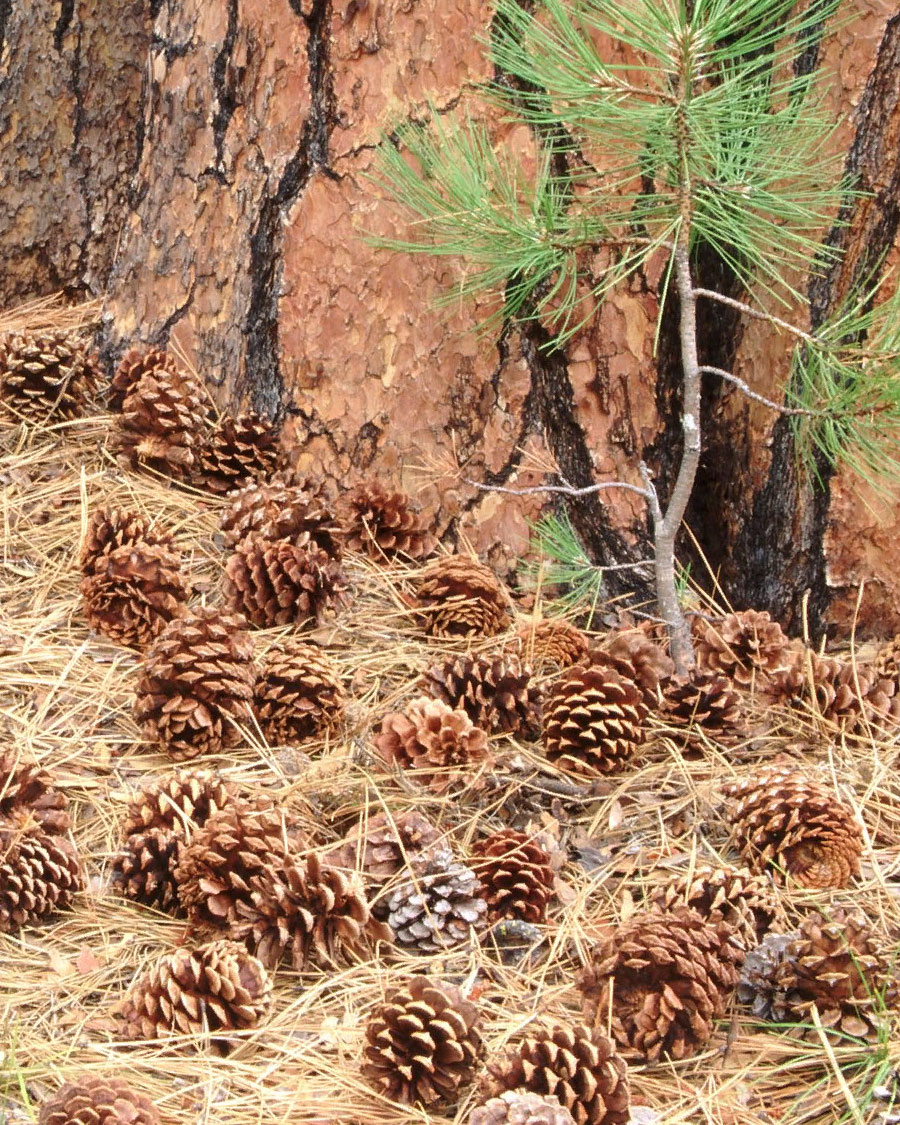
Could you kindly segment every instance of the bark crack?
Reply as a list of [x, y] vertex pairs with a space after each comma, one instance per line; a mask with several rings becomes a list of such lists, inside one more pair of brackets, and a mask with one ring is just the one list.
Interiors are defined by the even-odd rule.
[[212, 124], [216, 157], [213, 173], [220, 183], [227, 183], [224, 154], [225, 139], [228, 127], [238, 103], [235, 75], [231, 63], [238, 30], [238, 0], [228, 0], [228, 17], [226, 33], [221, 48], [214, 61], [212, 78], [216, 109]]

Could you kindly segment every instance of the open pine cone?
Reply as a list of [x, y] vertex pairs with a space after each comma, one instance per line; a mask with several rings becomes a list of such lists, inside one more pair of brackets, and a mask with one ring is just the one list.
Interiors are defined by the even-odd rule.
[[79, 564], [83, 575], [87, 576], [105, 568], [107, 558], [121, 549], [143, 543], [175, 551], [173, 538], [171, 534], [154, 526], [148, 518], [137, 513], [121, 509], [105, 507], [94, 510], [89, 519], [79, 558]]
[[421, 685], [428, 694], [456, 709], [465, 711], [474, 724], [484, 730], [505, 733], [527, 733], [534, 729], [539, 721], [540, 707], [540, 690], [531, 684], [531, 669], [513, 656], [463, 656], [451, 657], [441, 663], [433, 665], [422, 677]]
[[543, 669], [545, 664], [562, 670], [587, 658], [589, 648], [588, 639], [582, 631], [566, 620], [559, 618], [548, 618], [529, 622], [521, 626], [507, 648], [509, 653], [518, 657], [537, 670]]
[[616, 1051], [615, 1044], [598, 1028], [558, 1025], [551, 1028], [533, 1031], [503, 1060], [489, 1063], [489, 1089], [494, 1094], [504, 1091], [525, 1090], [535, 1094], [555, 1096], [571, 1114], [577, 1125], [623, 1125], [630, 1120], [630, 1093], [626, 1062]]
[[483, 1048], [478, 1028], [479, 1013], [475, 1005], [464, 999], [457, 987], [417, 975], [402, 986], [393, 990], [377, 1008], [366, 1025], [363, 1073], [383, 1096], [405, 1104], [421, 1103], [427, 1106], [441, 1101], [454, 1102], [464, 1087], [472, 1081]]
[[619, 769], [644, 741], [647, 709], [637, 684], [609, 667], [577, 665], [562, 673], [549, 690], [544, 702], [543, 730], [545, 751], [549, 760], [580, 774], [610, 773]]
[[316, 545], [298, 546], [291, 539], [267, 540], [259, 532], [250, 534], [240, 541], [226, 564], [224, 588], [225, 597], [232, 611], [244, 614], [251, 624], [262, 628], [321, 621], [327, 612], [345, 603], [346, 580], [340, 563]]
[[659, 705], [662, 693], [675, 670], [674, 663], [663, 646], [655, 641], [645, 629], [633, 628], [613, 633], [602, 650], [591, 650], [590, 661], [598, 665], [606, 663], [637, 684], [641, 691], [648, 710], [655, 710]]
[[874, 671], [880, 678], [892, 680], [900, 687], [900, 633], [882, 646], [877, 653], [872, 666]]
[[365, 553], [375, 559], [405, 556], [410, 559], [419, 559], [429, 554], [435, 547], [435, 538], [423, 524], [421, 515], [405, 492], [399, 491], [390, 492], [378, 479], [360, 483], [345, 496], [342, 503], [343, 528], [346, 545], [350, 550]]
[[460, 555], [441, 556], [427, 564], [418, 575], [416, 594], [419, 614], [428, 633], [440, 637], [494, 636], [510, 624], [510, 602], [508, 592], [491, 569], [472, 557]]
[[224, 495], [251, 482], [268, 479], [276, 470], [280, 452], [279, 442], [280, 428], [267, 419], [252, 411], [233, 417], [224, 415], [204, 437], [197, 450], [192, 482], [196, 488], [214, 495]]
[[364, 877], [376, 883], [384, 882], [404, 868], [413, 865], [422, 853], [438, 841], [441, 833], [425, 817], [413, 808], [389, 816], [384, 812], [361, 818], [344, 839], [326, 858], [335, 865], [352, 870], [360, 870]]
[[465, 711], [454, 709], [437, 699], [422, 697], [411, 702], [403, 713], [391, 713], [383, 719], [381, 732], [373, 742], [377, 751], [387, 764], [417, 771], [417, 780], [436, 793], [443, 793], [452, 787], [466, 783], [480, 766], [490, 761], [486, 732], [474, 725]]
[[417, 866], [415, 878], [398, 886], [389, 896], [386, 903], [387, 919], [398, 944], [412, 947], [421, 952], [437, 952], [451, 945], [470, 940], [471, 935], [485, 926], [487, 907], [477, 875], [462, 863], [456, 862], [449, 850], [438, 847]]
[[0, 817], [0, 933], [8, 933], [41, 920], [51, 913], [67, 908], [73, 896], [83, 885], [78, 856], [72, 843], [67, 837], [48, 831], [25, 810], [16, 810], [10, 816]]
[[493, 833], [473, 846], [473, 868], [482, 886], [482, 892], [488, 907], [488, 917], [490, 921], [506, 918], [517, 918], [532, 923], [544, 922], [548, 904], [554, 893], [555, 878], [550, 855], [526, 833], [510, 828]]
[[666, 683], [662, 711], [663, 716], [672, 725], [690, 730], [699, 729], [713, 738], [727, 741], [739, 736], [743, 728], [743, 720], [740, 698], [728, 676], [694, 667], [687, 675], [671, 677]]
[[115, 1076], [86, 1073], [65, 1084], [52, 1096], [42, 1103], [37, 1125], [160, 1125], [159, 1113], [147, 1097], [134, 1091], [126, 1082]]
[[779, 624], [766, 612], [745, 610], [712, 620], [694, 619], [693, 628], [697, 665], [700, 669], [725, 676], [746, 689], [788, 666], [791, 656], [791, 643]]
[[64, 794], [54, 788], [53, 779], [35, 762], [23, 760], [16, 749], [0, 751], [0, 818], [10, 818], [20, 814], [27, 815], [46, 831], [52, 834], [66, 832], [70, 826], [68, 811], [68, 802]]
[[752, 871], [765, 872], [770, 869], [779, 878], [788, 877], [800, 885], [811, 888], [838, 888], [846, 886], [858, 872], [862, 846], [862, 831], [852, 810], [815, 781], [796, 771], [773, 767], [759, 772], [752, 777], [726, 786], [724, 792], [735, 804], [732, 822], [737, 843], [744, 861]]
[[179, 377], [178, 365], [173, 355], [164, 349], [157, 347], [132, 347], [123, 354], [108, 388], [107, 399], [110, 410], [120, 412], [127, 396], [145, 373], [166, 372], [175, 380]]
[[714, 1032], [714, 1022], [724, 1014], [727, 999], [740, 978], [736, 967], [743, 955], [727, 923], [706, 921], [696, 911], [686, 908], [674, 911], [648, 911], [634, 915], [591, 951], [589, 962], [578, 982], [584, 996], [584, 1010], [590, 1024], [604, 1025], [611, 1011], [611, 1031], [618, 1045], [653, 1063], [662, 1057], [685, 1059], [704, 1047]]
[[753, 949], [769, 929], [778, 911], [778, 901], [768, 877], [727, 866], [714, 868], [706, 866], [697, 868], [690, 873], [656, 889], [650, 896], [650, 906], [656, 909], [671, 910], [687, 906], [712, 922], [725, 922], [732, 926], [745, 949]]
[[146, 652], [144, 666], [138, 682], [134, 714], [150, 738], [159, 742], [173, 759], [189, 759], [204, 753], [215, 753], [239, 743], [242, 736], [234, 723], [249, 720], [256, 676], [251, 642], [241, 617], [224, 615], [212, 608], [187, 612], [167, 625]]
[[228, 1048], [229, 1034], [254, 1027], [266, 1016], [271, 1006], [271, 982], [265, 967], [242, 946], [229, 940], [218, 940], [194, 949], [182, 948], [162, 957], [147, 971], [137, 978], [121, 1001], [116, 1004], [112, 1014], [118, 1025], [121, 1038], [139, 1040], [165, 1038], [171, 1035], [210, 1036], [215, 1047]]
[[0, 339], [0, 404], [5, 404], [15, 414], [33, 422], [63, 419], [68, 420], [83, 416], [87, 403], [97, 388], [97, 372], [93, 358], [89, 355], [86, 341], [75, 333], [64, 331], [25, 331], [8, 333]]
[[307, 740], [334, 730], [342, 721], [346, 697], [337, 665], [322, 648], [288, 637], [281, 646], [268, 654], [256, 684], [255, 711], [260, 727], [271, 744], [297, 746]]
[[229, 494], [228, 504], [221, 516], [220, 525], [227, 546], [233, 547], [250, 533], [258, 532], [267, 540], [289, 539], [298, 546], [315, 545], [334, 558], [340, 558], [341, 546], [337, 522], [332, 510], [328, 492], [323, 482], [312, 478], [295, 480], [286, 472], [276, 472], [269, 479], [248, 484]]

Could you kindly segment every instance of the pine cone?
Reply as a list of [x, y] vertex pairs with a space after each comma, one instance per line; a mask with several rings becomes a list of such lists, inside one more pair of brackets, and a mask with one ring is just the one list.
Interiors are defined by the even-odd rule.
[[194, 949], [182, 948], [161, 958], [134, 982], [126, 995], [112, 1011], [119, 1024], [121, 1038], [140, 1040], [163, 1038], [176, 1034], [196, 1036], [211, 1035], [213, 1045], [227, 1049], [229, 1033], [254, 1027], [266, 1016], [271, 1006], [271, 982], [265, 967], [238, 943], [220, 939]]
[[767, 877], [726, 866], [717, 868], [701, 867], [657, 889], [651, 894], [649, 903], [652, 908], [660, 910], [675, 910], [687, 906], [697, 911], [701, 916], [715, 923], [724, 921], [733, 928], [745, 949], [753, 949], [769, 929], [778, 911], [778, 900]]
[[64, 419], [68, 420], [83, 416], [88, 401], [98, 387], [96, 367], [84, 340], [74, 333], [62, 331], [27, 331], [6, 333], [0, 342], [0, 402], [5, 403], [13, 413], [33, 422]]
[[18, 750], [0, 751], [0, 819], [8, 819], [26, 813], [46, 831], [52, 834], [66, 832], [70, 826], [68, 811], [68, 802], [65, 796], [53, 787], [53, 779], [34, 762], [22, 761]]
[[544, 702], [544, 748], [549, 759], [578, 774], [609, 773], [617, 771], [644, 741], [647, 709], [637, 685], [611, 668], [577, 665], [564, 672], [551, 687]]
[[452, 853], [445, 849], [436, 849], [420, 865], [416, 878], [397, 887], [387, 899], [387, 920], [399, 944], [416, 947], [421, 952], [436, 952], [457, 943], [469, 940], [473, 932], [484, 927], [487, 907], [478, 878], [471, 869], [453, 859]]
[[80, 554], [80, 567], [83, 575], [88, 576], [106, 569], [108, 558], [122, 549], [142, 544], [175, 551], [174, 542], [172, 535], [153, 526], [149, 519], [137, 513], [115, 508], [104, 507], [96, 510], [91, 514]]
[[[638, 685], [649, 710], [654, 710], [659, 706], [661, 695], [675, 670], [674, 664], [663, 646], [654, 641], [645, 629], [635, 628], [616, 632], [607, 643], [602, 656], [615, 662], [613, 666]], [[591, 661], [598, 664], [602, 655], [595, 650], [590, 653]]]
[[506, 918], [516, 918], [532, 923], [539, 923], [545, 920], [547, 906], [554, 893], [555, 878], [550, 855], [526, 833], [511, 829], [503, 829], [474, 844], [472, 851], [475, 862], [473, 866], [482, 887], [490, 921]]
[[892, 679], [880, 676], [874, 668], [837, 659], [815, 657], [815, 708], [824, 719], [851, 731], [865, 730], [866, 724], [893, 726], [900, 720], [900, 697], [897, 693], [898, 684]]
[[420, 855], [440, 839], [440, 832], [421, 814], [412, 809], [390, 816], [383, 812], [361, 819], [346, 836], [345, 840], [326, 857], [328, 861], [340, 867], [357, 870], [374, 882], [384, 882], [407, 866], [412, 866]]
[[383, 720], [381, 732], [374, 741], [375, 748], [384, 761], [405, 770], [417, 770], [417, 780], [437, 794], [443, 793], [452, 787], [466, 783], [480, 766], [490, 761], [487, 734], [473, 724], [464, 710], [455, 710], [439, 700], [423, 697], [409, 704], [405, 712], [388, 714]]
[[146, 652], [144, 666], [138, 682], [134, 715], [149, 736], [160, 743], [173, 759], [189, 759], [203, 753], [215, 753], [240, 743], [242, 735], [232, 721], [243, 722], [250, 718], [255, 679], [252, 644], [240, 617], [224, 615], [214, 609], [191, 611], [167, 624]]
[[801, 886], [813, 888], [838, 888], [846, 886], [858, 872], [862, 846], [862, 831], [851, 809], [831, 795], [826, 789], [800, 773], [778, 768], [759, 771], [754, 777], [727, 786], [723, 793], [737, 805], [731, 822], [742, 857], [751, 870], [764, 873], [771, 867], [777, 878], [788, 876]]
[[345, 702], [345, 694], [338, 667], [324, 650], [315, 645], [301, 642], [296, 638], [287, 638], [280, 649], [269, 652], [257, 682], [255, 698], [255, 712], [261, 729], [271, 744], [296, 746], [325, 732], [332, 731], [342, 722]]
[[454, 656], [431, 667], [422, 677], [421, 686], [428, 694], [455, 709], [465, 711], [473, 723], [484, 730], [505, 733], [528, 733], [536, 727], [540, 713], [540, 691], [530, 684], [531, 669], [512, 656], [484, 656]]
[[41, 1105], [38, 1125], [160, 1125], [160, 1118], [157, 1110], [147, 1097], [134, 1091], [126, 1082], [114, 1076], [85, 1073], [64, 1085]]
[[197, 451], [196, 467], [191, 481], [197, 489], [215, 495], [223, 495], [252, 482], [270, 477], [276, 471], [280, 450], [279, 444], [280, 428], [269, 420], [252, 411], [233, 417], [227, 415], [221, 418], [205, 436]]
[[700, 729], [709, 736], [723, 740], [730, 740], [740, 736], [744, 727], [740, 698], [727, 676], [693, 667], [687, 675], [671, 677], [666, 685], [662, 713], [666, 720], [674, 726], [695, 730]]
[[423, 524], [421, 514], [412, 504], [410, 497], [403, 491], [390, 492], [378, 479], [360, 483], [342, 499], [342, 521], [345, 543], [350, 550], [367, 554], [374, 559], [403, 557], [419, 559], [434, 551], [436, 540]]
[[144, 466], [177, 479], [187, 477], [195, 464], [197, 449], [206, 428], [207, 404], [203, 388], [193, 375], [180, 370], [172, 362], [145, 370], [128, 390], [122, 401], [121, 413], [117, 419], [117, 441], [122, 461], [132, 467]]
[[121, 411], [126, 397], [145, 374], [156, 375], [177, 381], [180, 376], [177, 363], [173, 355], [163, 348], [153, 347], [147, 348], [133, 347], [124, 353], [109, 386], [107, 398], [110, 409], [114, 411]]
[[555, 1096], [564, 1108], [570, 1112], [577, 1125], [623, 1125], [630, 1119], [630, 1097], [627, 1067], [623, 1058], [617, 1054], [614, 1043], [598, 1028], [558, 1025], [552, 1028], [536, 1030], [501, 1062], [488, 1064], [491, 1092], [526, 1090], [536, 1094]]
[[126, 838], [122, 849], [115, 859], [113, 870], [113, 882], [125, 897], [161, 912], [175, 912], [178, 907], [178, 890], [175, 872], [181, 852], [182, 842], [173, 832], [154, 827], [130, 835]]
[[710, 621], [695, 618], [693, 625], [697, 665], [702, 670], [727, 677], [743, 688], [749, 689], [758, 682], [787, 667], [791, 656], [791, 643], [778, 622], [773, 621], [769, 613], [752, 610], [745, 610]]
[[238, 543], [226, 566], [225, 597], [233, 611], [243, 613], [252, 624], [263, 628], [322, 620], [327, 611], [345, 603], [346, 580], [339, 562], [314, 545], [297, 546], [289, 539], [269, 541], [259, 533], [252, 533]]
[[509, 653], [520, 657], [531, 666], [537, 670], [549, 665], [563, 669], [580, 662], [587, 657], [589, 645], [585, 634], [569, 622], [560, 618], [549, 618], [522, 625], [507, 648]]
[[0, 818], [0, 933], [13, 931], [41, 920], [51, 913], [68, 907], [74, 894], [82, 888], [82, 877], [75, 848], [67, 837], [46, 831], [27, 811], [17, 810], [12, 816]]
[[294, 479], [284, 472], [276, 472], [270, 479], [249, 484], [229, 494], [227, 506], [221, 516], [220, 525], [227, 546], [233, 547], [251, 533], [258, 532], [267, 540], [289, 539], [297, 546], [315, 545], [337, 560], [342, 553], [338, 526], [331, 509], [331, 501], [324, 482], [313, 478]]
[[652, 1063], [664, 1056], [676, 1059], [688, 1058], [705, 1046], [714, 1032], [714, 1021], [723, 1015], [728, 997], [739, 978], [736, 966], [743, 956], [728, 924], [704, 920], [695, 910], [685, 909], [674, 911], [649, 911], [636, 914], [592, 950], [589, 963], [578, 983], [584, 995], [584, 1011], [590, 1023], [605, 1024], [611, 1010], [611, 1031], [618, 1044]]
[[189, 593], [187, 583], [182, 573], [180, 555], [168, 548], [140, 544], [121, 548], [104, 556], [105, 567], [82, 579], [80, 589], [88, 624], [95, 631], [123, 645], [144, 648], [160, 633], [167, 623], [179, 615], [186, 603]]
[[521, 1090], [513, 1091], [509, 1090], [477, 1107], [468, 1117], [467, 1125], [575, 1125], [575, 1120], [569, 1110], [565, 1108], [556, 1096], [542, 1096]]
[[894, 681], [894, 683], [900, 685], [900, 633], [880, 648], [873, 663], [873, 669], [876, 675], [880, 678]]
[[452, 555], [436, 558], [419, 573], [417, 585], [417, 605], [427, 633], [440, 637], [463, 636], [492, 636], [504, 630], [510, 623], [508, 593], [490, 568], [470, 556]]
[[407, 985], [391, 992], [367, 1023], [362, 1072], [383, 1096], [402, 1103], [431, 1105], [439, 1101], [454, 1102], [462, 1088], [473, 1079], [476, 1065], [483, 1052], [478, 1026], [479, 1014], [475, 1005], [464, 999], [457, 987], [417, 975]]

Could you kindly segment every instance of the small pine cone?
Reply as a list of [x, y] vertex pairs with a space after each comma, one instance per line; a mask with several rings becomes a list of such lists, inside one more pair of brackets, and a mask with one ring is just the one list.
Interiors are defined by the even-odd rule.
[[455, 1102], [463, 1087], [473, 1080], [477, 1063], [484, 1051], [478, 1028], [479, 1014], [475, 1005], [464, 999], [458, 987], [417, 975], [389, 994], [366, 1024], [363, 1073], [383, 1096], [402, 1103], [431, 1105], [440, 1101]]
[[86, 1073], [62, 1086], [56, 1094], [44, 1101], [40, 1108], [38, 1125], [160, 1125], [159, 1113], [149, 1099], [133, 1090], [126, 1082], [112, 1075], [95, 1075]]
[[65, 796], [53, 787], [53, 779], [34, 762], [22, 761], [17, 750], [0, 751], [0, 820], [27, 814], [48, 833], [65, 833], [70, 826], [68, 811], [68, 802]]
[[437, 699], [422, 697], [409, 704], [405, 712], [388, 714], [383, 720], [381, 732], [374, 740], [375, 748], [384, 761], [407, 770], [418, 770], [418, 781], [436, 793], [443, 793], [452, 787], [466, 783], [477, 769], [490, 761], [487, 733], [473, 724], [465, 711], [454, 709]]
[[317, 646], [290, 637], [279, 649], [273, 650], [267, 657], [257, 681], [254, 707], [258, 723], [271, 744], [295, 746], [336, 728], [342, 720], [346, 698], [338, 667], [325, 651]]
[[167, 363], [144, 371], [125, 394], [117, 421], [117, 441], [122, 461], [132, 467], [144, 466], [179, 480], [186, 477], [194, 466], [201, 436], [206, 430], [207, 405], [203, 388], [194, 376]]
[[506, 918], [520, 919], [532, 923], [544, 922], [548, 904], [554, 893], [555, 878], [550, 855], [526, 833], [513, 829], [503, 829], [474, 844], [472, 851], [475, 860], [473, 867], [482, 885], [482, 891], [488, 907], [488, 918], [491, 922]]
[[463, 941], [468, 941], [471, 935], [485, 926], [487, 907], [477, 875], [469, 868], [454, 860], [450, 850], [436, 849], [419, 866], [416, 878], [397, 887], [386, 900], [387, 920], [399, 944], [416, 947], [420, 952], [436, 952]]
[[736, 967], [743, 955], [728, 924], [710, 922], [688, 908], [675, 911], [651, 911], [635, 914], [607, 939], [595, 946], [578, 984], [584, 995], [584, 1012], [591, 1024], [605, 1024], [611, 1011], [611, 1031], [618, 1044], [652, 1063], [667, 1056], [676, 1060], [692, 1056], [708, 1042], [714, 1032], [714, 1021], [723, 1015], [729, 995], [740, 978]]
[[[634, 628], [614, 633], [605, 645], [604, 654], [614, 660], [624, 662], [617, 670], [621, 671], [636, 683], [643, 693], [645, 702], [650, 710], [659, 706], [662, 691], [675, 671], [674, 663], [663, 646], [652, 638], [646, 629]], [[596, 662], [599, 654], [595, 651], [591, 653], [591, 659]]]
[[577, 1125], [624, 1125], [630, 1118], [630, 1096], [627, 1066], [624, 1059], [618, 1054], [614, 1043], [597, 1027], [558, 1025], [549, 1029], [541, 1029], [528, 1036], [515, 1051], [508, 1054], [505, 1060], [488, 1064], [490, 1092], [526, 1090], [536, 1094], [555, 1096], [563, 1107], [570, 1112]]
[[703, 670], [728, 677], [741, 687], [749, 689], [757, 682], [787, 668], [792, 650], [790, 641], [777, 621], [773, 621], [769, 613], [752, 610], [745, 610], [708, 621], [698, 618], [694, 620], [693, 628], [697, 666]]
[[174, 380], [179, 378], [178, 365], [173, 355], [164, 349], [156, 347], [145, 348], [133, 347], [124, 353], [110, 383], [107, 399], [110, 410], [121, 411], [126, 397], [145, 374], [164, 373]]
[[671, 677], [666, 686], [662, 710], [662, 714], [668, 722], [674, 726], [691, 730], [699, 729], [710, 736], [724, 741], [739, 737], [743, 728], [743, 720], [740, 698], [731, 681], [724, 675], [694, 667], [687, 675]]
[[687, 906], [712, 922], [726, 922], [733, 928], [745, 949], [753, 949], [769, 929], [778, 911], [778, 900], [767, 876], [752, 874], [748, 871], [725, 866], [716, 868], [702, 867], [659, 888], [650, 897], [650, 906], [656, 909], [671, 910]]
[[881, 678], [891, 680], [900, 687], [900, 633], [890, 641], [879, 649], [873, 663], [874, 672]]
[[366, 877], [374, 882], [384, 882], [404, 868], [414, 864], [422, 852], [434, 845], [440, 837], [440, 832], [423, 816], [413, 809], [389, 816], [383, 812], [361, 819], [347, 835], [343, 842], [325, 858], [330, 862], [341, 867], [360, 871]]
[[181, 851], [181, 840], [173, 832], [154, 827], [128, 836], [114, 862], [113, 881], [125, 897], [161, 912], [174, 912], [178, 906], [178, 891], [175, 873]]
[[25, 811], [17, 811], [12, 816], [0, 819], [0, 933], [11, 932], [44, 919], [49, 914], [68, 907], [74, 894], [83, 887], [77, 852], [67, 837], [48, 832]]
[[32, 422], [63, 419], [68, 420], [83, 416], [87, 403], [97, 388], [97, 374], [95, 362], [88, 352], [86, 342], [75, 333], [63, 331], [27, 331], [6, 333], [0, 342], [0, 403], [5, 403], [13, 413]]
[[418, 560], [432, 552], [435, 546], [435, 538], [423, 525], [421, 515], [412, 504], [410, 497], [403, 491], [390, 492], [378, 479], [360, 483], [344, 497], [341, 505], [343, 532], [346, 545], [350, 550], [367, 554], [374, 559], [404, 557]]
[[123, 1039], [141, 1040], [163, 1038], [176, 1034], [200, 1036], [210, 1033], [214, 1045], [228, 1047], [228, 1033], [255, 1027], [270, 1011], [272, 985], [265, 967], [242, 946], [229, 940], [217, 940], [195, 949], [182, 948], [162, 957], [133, 983], [125, 996], [112, 1010]]
[[562, 618], [548, 618], [522, 625], [506, 650], [512, 654], [520, 657], [536, 670], [548, 665], [563, 669], [580, 662], [587, 657], [589, 646], [587, 636], [579, 629]]
[[549, 690], [544, 703], [544, 747], [549, 760], [575, 772], [584, 774], [609, 773], [617, 771], [644, 741], [647, 709], [639, 689], [634, 682], [609, 667], [578, 665], [564, 672]]
[[513, 656], [463, 656], [453, 657], [431, 667], [422, 677], [421, 686], [425, 692], [454, 709], [465, 711], [474, 724], [486, 731], [515, 734], [531, 732], [538, 725], [540, 713], [540, 690], [531, 684], [531, 669]]
[[783, 1021], [786, 1014], [783, 996], [778, 995], [775, 981], [779, 966], [785, 958], [787, 949], [797, 939], [798, 931], [785, 934], [770, 931], [758, 945], [747, 953], [741, 967], [741, 974], [736, 993], [738, 1002], [750, 1007], [753, 1015], [758, 1019]]
[[467, 1119], [466, 1125], [576, 1125], [572, 1115], [555, 1096], [543, 1096], [520, 1090], [507, 1090], [474, 1109]]
[[438, 557], [422, 569], [417, 580], [417, 605], [427, 633], [439, 637], [492, 636], [504, 630], [510, 623], [508, 593], [491, 569], [472, 557], [459, 555]]
[[259, 533], [252, 533], [240, 541], [226, 564], [224, 590], [226, 599], [233, 611], [243, 613], [253, 625], [263, 628], [323, 620], [327, 611], [345, 603], [346, 580], [339, 562], [315, 545], [297, 546], [289, 539], [267, 540]]
[[241, 617], [224, 615], [218, 610], [209, 608], [187, 612], [167, 625], [146, 652], [144, 666], [138, 682], [134, 715], [149, 736], [160, 744], [176, 760], [190, 759], [204, 753], [215, 753], [239, 743], [242, 736], [232, 721], [243, 722], [250, 718], [255, 679], [252, 645]]
[[279, 457], [280, 427], [253, 411], [233, 417], [226, 415], [206, 434], [197, 450], [192, 483], [196, 488], [214, 495], [224, 495], [251, 482], [268, 479], [276, 470]]
[[724, 792], [736, 805], [732, 818], [733, 829], [743, 860], [752, 871], [764, 873], [771, 868], [777, 879], [789, 877], [801, 886], [812, 888], [842, 888], [858, 873], [862, 846], [862, 832], [851, 808], [839, 801], [826, 789], [800, 773], [778, 768], [770, 768], [726, 787]]
[[175, 551], [174, 542], [171, 534], [154, 527], [149, 519], [139, 514], [120, 509], [105, 507], [92, 512], [80, 553], [80, 568], [84, 576], [102, 573], [107, 569], [109, 557], [124, 548], [143, 545]]

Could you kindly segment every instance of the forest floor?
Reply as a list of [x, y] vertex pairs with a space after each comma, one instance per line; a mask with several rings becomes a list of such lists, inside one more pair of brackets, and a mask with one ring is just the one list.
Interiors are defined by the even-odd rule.
[[[747, 736], [726, 747], [696, 735], [685, 754], [685, 735], [652, 718], [650, 738], [624, 771], [588, 787], [560, 773], [543, 757], [539, 742], [493, 737], [494, 764], [454, 795], [440, 797], [389, 770], [371, 750], [382, 717], [418, 695], [416, 679], [427, 666], [461, 646], [423, 636], [403, 597], [414, 568], [347, 558], [351, 603], [315, 635], [342, 668], [350, 701], [339, 736], [295, 750], [268, 746], [258, 730], [248, 729], [243, 746], [203, 763], [245, 787], [315, 811], [320, 843], [336, 842], [364, 815], [415, 808], [430, 818], [463, 861], [477, 838], [510, 824], [548, 833], [559, 842], [561, 860], [540, 958], [508, 965], [487, 940], [433, 955], [396, 952], [332, 969], [277, 968], [272, 1015], [223, 1058], [190, 1041], [122, 1045], [104, 1028], [107, 1012], [144, 965], [185, 941], [186, 923], [122, 899], [110, 881], [123, 809], [138, 788], [171, 770], [172, 761], [146, 740], [131, 714], [140, 655], [90, 632], [80, 606], [78, 555], [89, 513], [104, 504], [139, 510], [173, 530], [192, 582], [194, 602], [217, 603], [225, 557], [216, 535], [221, 503], [120, 468], [108, 448], [110, 418], [98, 416], [43, 429], [0, 423], [3, 547], [0, 563], [0, 720], [3, 743], [45, 766], [71, 803], [74, 838], [88, 877], [71, 910], [17, 933], [0, 935], [0, 1123], [34, 1120], [37, 1104], [64, 1081], [85, 1072], [116, 1072], [150, 1097], [167, 1123], [398, 1125], [402, 1122], [463, 1121], [479, 1099], [477, 1082], [450, 1111], [398, 1106], [380, 1097], [359, 1073], [365, 1023], [391, 985], [421, 971], [458, 983], [478, 998], [488, 1059], [499, 1055], [538, 1020], [578, 1021], [581, 1001], [574, 980], [591, 943], [640, 907], [651, 891], [699, 864], [736, 861], [721, 797], [722, 785], [776, 759], [793, 762], [831, 786], [854, 807], [866, 828], [862, 876], [846, 891], [779, 891], [785, 929], [809, 908], [863, 907], [875, 933], [894, 943], [900, 927], [900, 774], [894, 742], [844, 738], [814, 717], [773, 711], [747, 696]], [[629, 1067], [636, 1122], [722, 1124], [893, 1121], [885, 1097], [900, 1057], [898, 1041], [835, 1043], [814, 1032], [761, 1024], [735, 1005], [706, 1050], [690, 1060]], [[252, 633], [258, 658], [286, 631], [260, 629]], [[475, 651], [497, 651], [509, 637], [504, 635], [474, 644]], [[523, 610], [509, 633], [530, 619]]]

